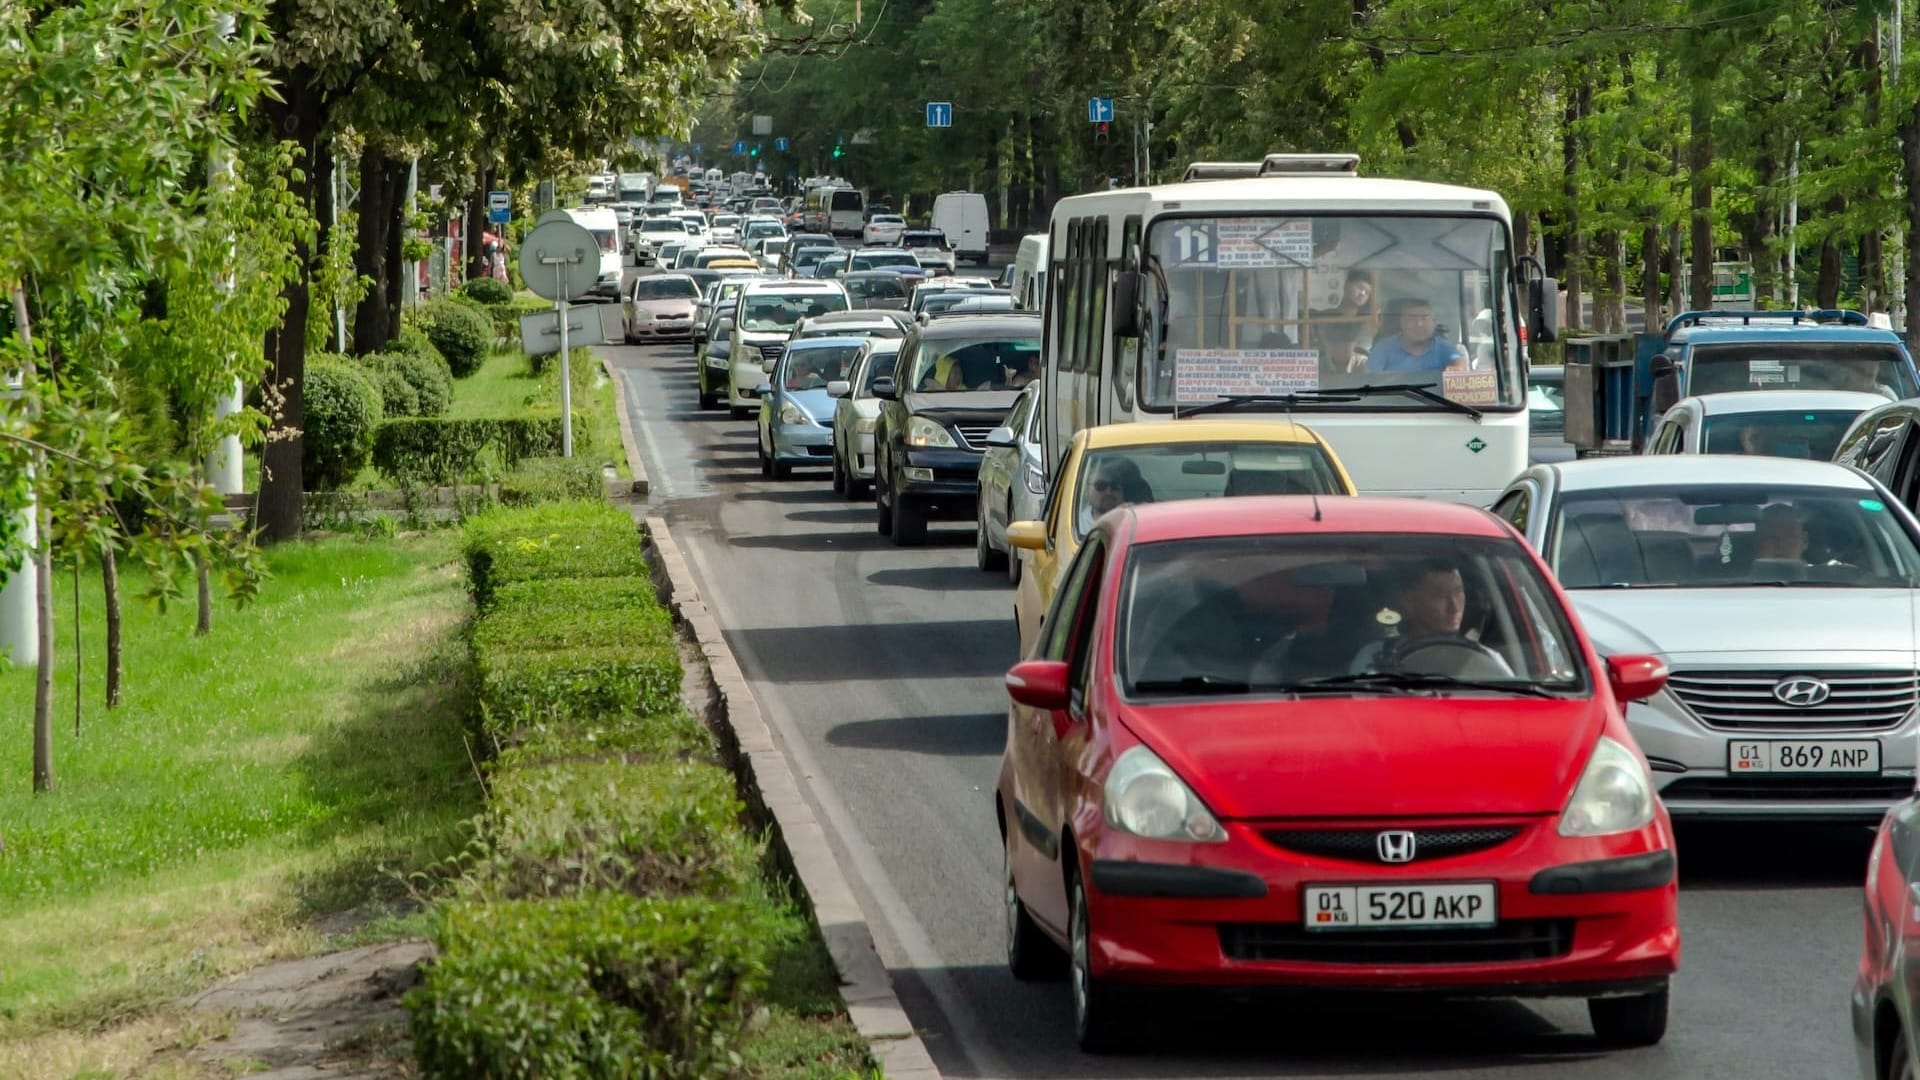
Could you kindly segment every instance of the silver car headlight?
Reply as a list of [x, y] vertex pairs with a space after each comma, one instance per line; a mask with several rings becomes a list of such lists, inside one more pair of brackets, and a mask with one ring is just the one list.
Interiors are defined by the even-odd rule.
[[1603, 836], [1636, 830], [1648, 824], [1653, 818], [1654, 798], [1651, 780], [1639, 758], [1625, 747], [1610, 738], [1602, 737], [1598, 741], [1589, 762], [1562, 815], [1559, 830], [1563, 837]]
[[1046, 478], [1040, 467], [1031, 462], [1027, 462], [1025, 466], [1025, 482], [1027, 490], [1033, 495], [1044, 495], [1046, 491]]
[[907, 427], [906, 441], [909, 446], [920, 447], [940, 447], [957, 448], [957, 444], [945, 426], [924, 417], [915, 416], [910, 419]]
[[1217, 820], [1172, 769], [1142, 744], [1123, 753], [1111, 769], [1105, 784], [1104, 813], [1109, 825], [1123, 832], [1150, 839], [1213, 843], [1223, 842], [1228, 838]]
[[815, 423], [813, 417], [794, 402], [786, 401], [782, 405], [779, 415], [780, 423], [787, 425], [810, 425]]

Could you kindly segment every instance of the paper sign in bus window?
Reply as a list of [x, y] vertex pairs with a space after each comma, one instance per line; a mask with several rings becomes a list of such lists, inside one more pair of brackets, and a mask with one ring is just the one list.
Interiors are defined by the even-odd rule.
[[1799, 383], [1799, 365], [1786, 363], [1778, 360], [1752, 360], [1748, 362], [1749, 370], [1749, 383], [1757, 387], [1780, 386]]
[[1442, 373], [1442, 393], [1448, 399], [1463, 404], [1477, 406], [1494, 406], [1500, 404], [1500, 398], [1497, 372], [1489, 371], [1447, 370]]
[[1175, 395], [1177, 403], [1190, 404], [1237, 396], [1280, 395], [1318, 389], [1320, 373], [1318, 350], [1287, 349], [1281, 350], [1181, 349], [1175, 353]]
[[1216, 265], [1223, 269], [1269, 267], [1303, 267], [1311, 264], [1313, 256], [1313, 222], [1306, 220], [1277, 222], [1272, 219], [1242, 218], [1219, 220], [1216, 232]]

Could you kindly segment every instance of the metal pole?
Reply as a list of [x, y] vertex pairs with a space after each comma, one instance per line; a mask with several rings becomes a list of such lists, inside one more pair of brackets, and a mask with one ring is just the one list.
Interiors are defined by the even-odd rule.
[[[39, 629], [36, 585], [38, 566], [33, 554], [38, 544], [38, 522], [37, 503], [31, 497], [21, 513], [21, 532], [19, 538], [20, 564], [0, 586], [0, 655], [5, 655], [15, 667], [25, 667], [39, 663]], [[6, 378], [4, 396], [18, 398], [23, 392], [24, 376], [16, 371]]]
[[[243, 454], [238, 434], [230, 434], [220, 438], [209, 452], [203, 464], [203, 469], [209, 483], [222, 495], [235, 494], [243, 490]], [[244, 392], [240, 379], [235, 377], [230, 391], [217, 399], [214, 408], [214, 422], [219, 422], [244, 409]], [[224, 189], [233, 170], [232, 153], [224, 150], [217, 154], [211, 168], [211, 180], [216, 187]], [[216, 24], [223, 39], [232, 37], [235, 27], [235, 16], [229, 13], [216, 15]], [[220, 289], [230, 303], [234, 287], [233, 269], [230, 264], [224, 268], [220, 278]], [[237, 254], [230, 240], [229, 253], [230, 259]]]
[[[345, 198], [347, 185], [344, 179], [344, 161], [336, 156], [330, 180], [333, 192], [330, 202], [330, 228], [338, 230], [340, 203]], [[337, 299], [334, 308], [335, 352], [341, 354], [346, 354], [346, 306]]]
[[556, 307], [558, 314], [560, 387], [562, 415], [562, 457], [570, 459], [573, 455], [573, 438], [571, 426], [571, 388], [568, 326], [569, 308], [566, 299], [566, 275], [561, 263], [556, 261], [557, 294]]
[[[417, 156], [411, 163], [406, 188], [406, 201], [408, 220], [407, 228], [411, 229], [411, 221], [417, 210], [418, 162]], [[410, 264], [412, 279], [408, 296], [403, 298], [403, 303], [418, 306], [420, 302], [421, 280], [423, 273], [421, 261]]]
[[1799, 308], [1799, 289], [1796, 272], [1797, 257], [1795, 236], [1797, 229], [1798, 208], [1797, 193], [1798, 159], [1799, 141], [1795, 139], [1789, 165], [1790, 204], [1788, 214], [1786, 255], [1788, 283], [1788, 303], [1791, 308]]

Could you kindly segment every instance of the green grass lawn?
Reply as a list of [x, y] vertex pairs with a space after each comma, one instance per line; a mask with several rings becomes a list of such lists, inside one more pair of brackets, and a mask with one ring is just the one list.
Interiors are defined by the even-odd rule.
[[[449, 415], [456, 418], [506, 416], [526, 411], [530, 407], [557, 407], [560, 397], [557, 357], [539, 376], [532, 374], [526, 357], [515, 348], [495, 350], [473, 376], [455, 382]], [[620, 436], [617, 391], [589, 349], [575, 349], [570, 366], [573, 386], [572, 405], [578, 423], [585, 423], [591, 448], [576, 448], [576, 452], [615, 466], [621, 478], [631, 478]]]
[[[13, 719], [0, 733], [0, 1002], [0, 1076], [70, 1076], [83, 1069], [121, 1069], [112, 1056], [177, 1041], [194, 1022], [165, 1007], [182, 993], [271, 958], [317, 949], [314, 916], [350, 909], [380, 913], [408, 894], [400, 876], [448, 856], [464, 842], [463, 823], [480, 808], [480, 791], [461, 738], [471, 700], [462, 630], [469, 608], [449, 535], [382, 541], [332, 540], [273, 548], [263, 597], [249, 609], [216, 608], [213, 634], [195, 640], [191, 604], [158, 614], [130, 601], [126, 609], [126, 703], [110, 713], [101, 706], [101, 607], [97, 574], [82, 575], [85, 676], [80, 734], [74, 735], [72, 580], [70, 570], [59, 582], [54, 794], [30, 793], [32, 671], [0, 672], [0, 710]], [[400, 903], [368, 936], [407, 930]], [[140, 591], [138, 574], [127, 574], [126, 595]]]

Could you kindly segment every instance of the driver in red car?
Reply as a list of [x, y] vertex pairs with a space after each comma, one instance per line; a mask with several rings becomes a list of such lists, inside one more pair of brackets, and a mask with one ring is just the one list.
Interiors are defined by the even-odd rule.
[[1388, 636], [1361, 647], [1349, 669], [1355, 673], [1378, 669], [1381, 661], [1398, 659], [1409, 644], [1449, 638], [1472, 643], [1474, 638], [1461, 630], [1467, 601], [1465, 586], [1459, 568], [1446, 560], [1434, 559], [1416, 565], [1399, 594], [1397, 608], [1384, 608], [1374, 618]]

